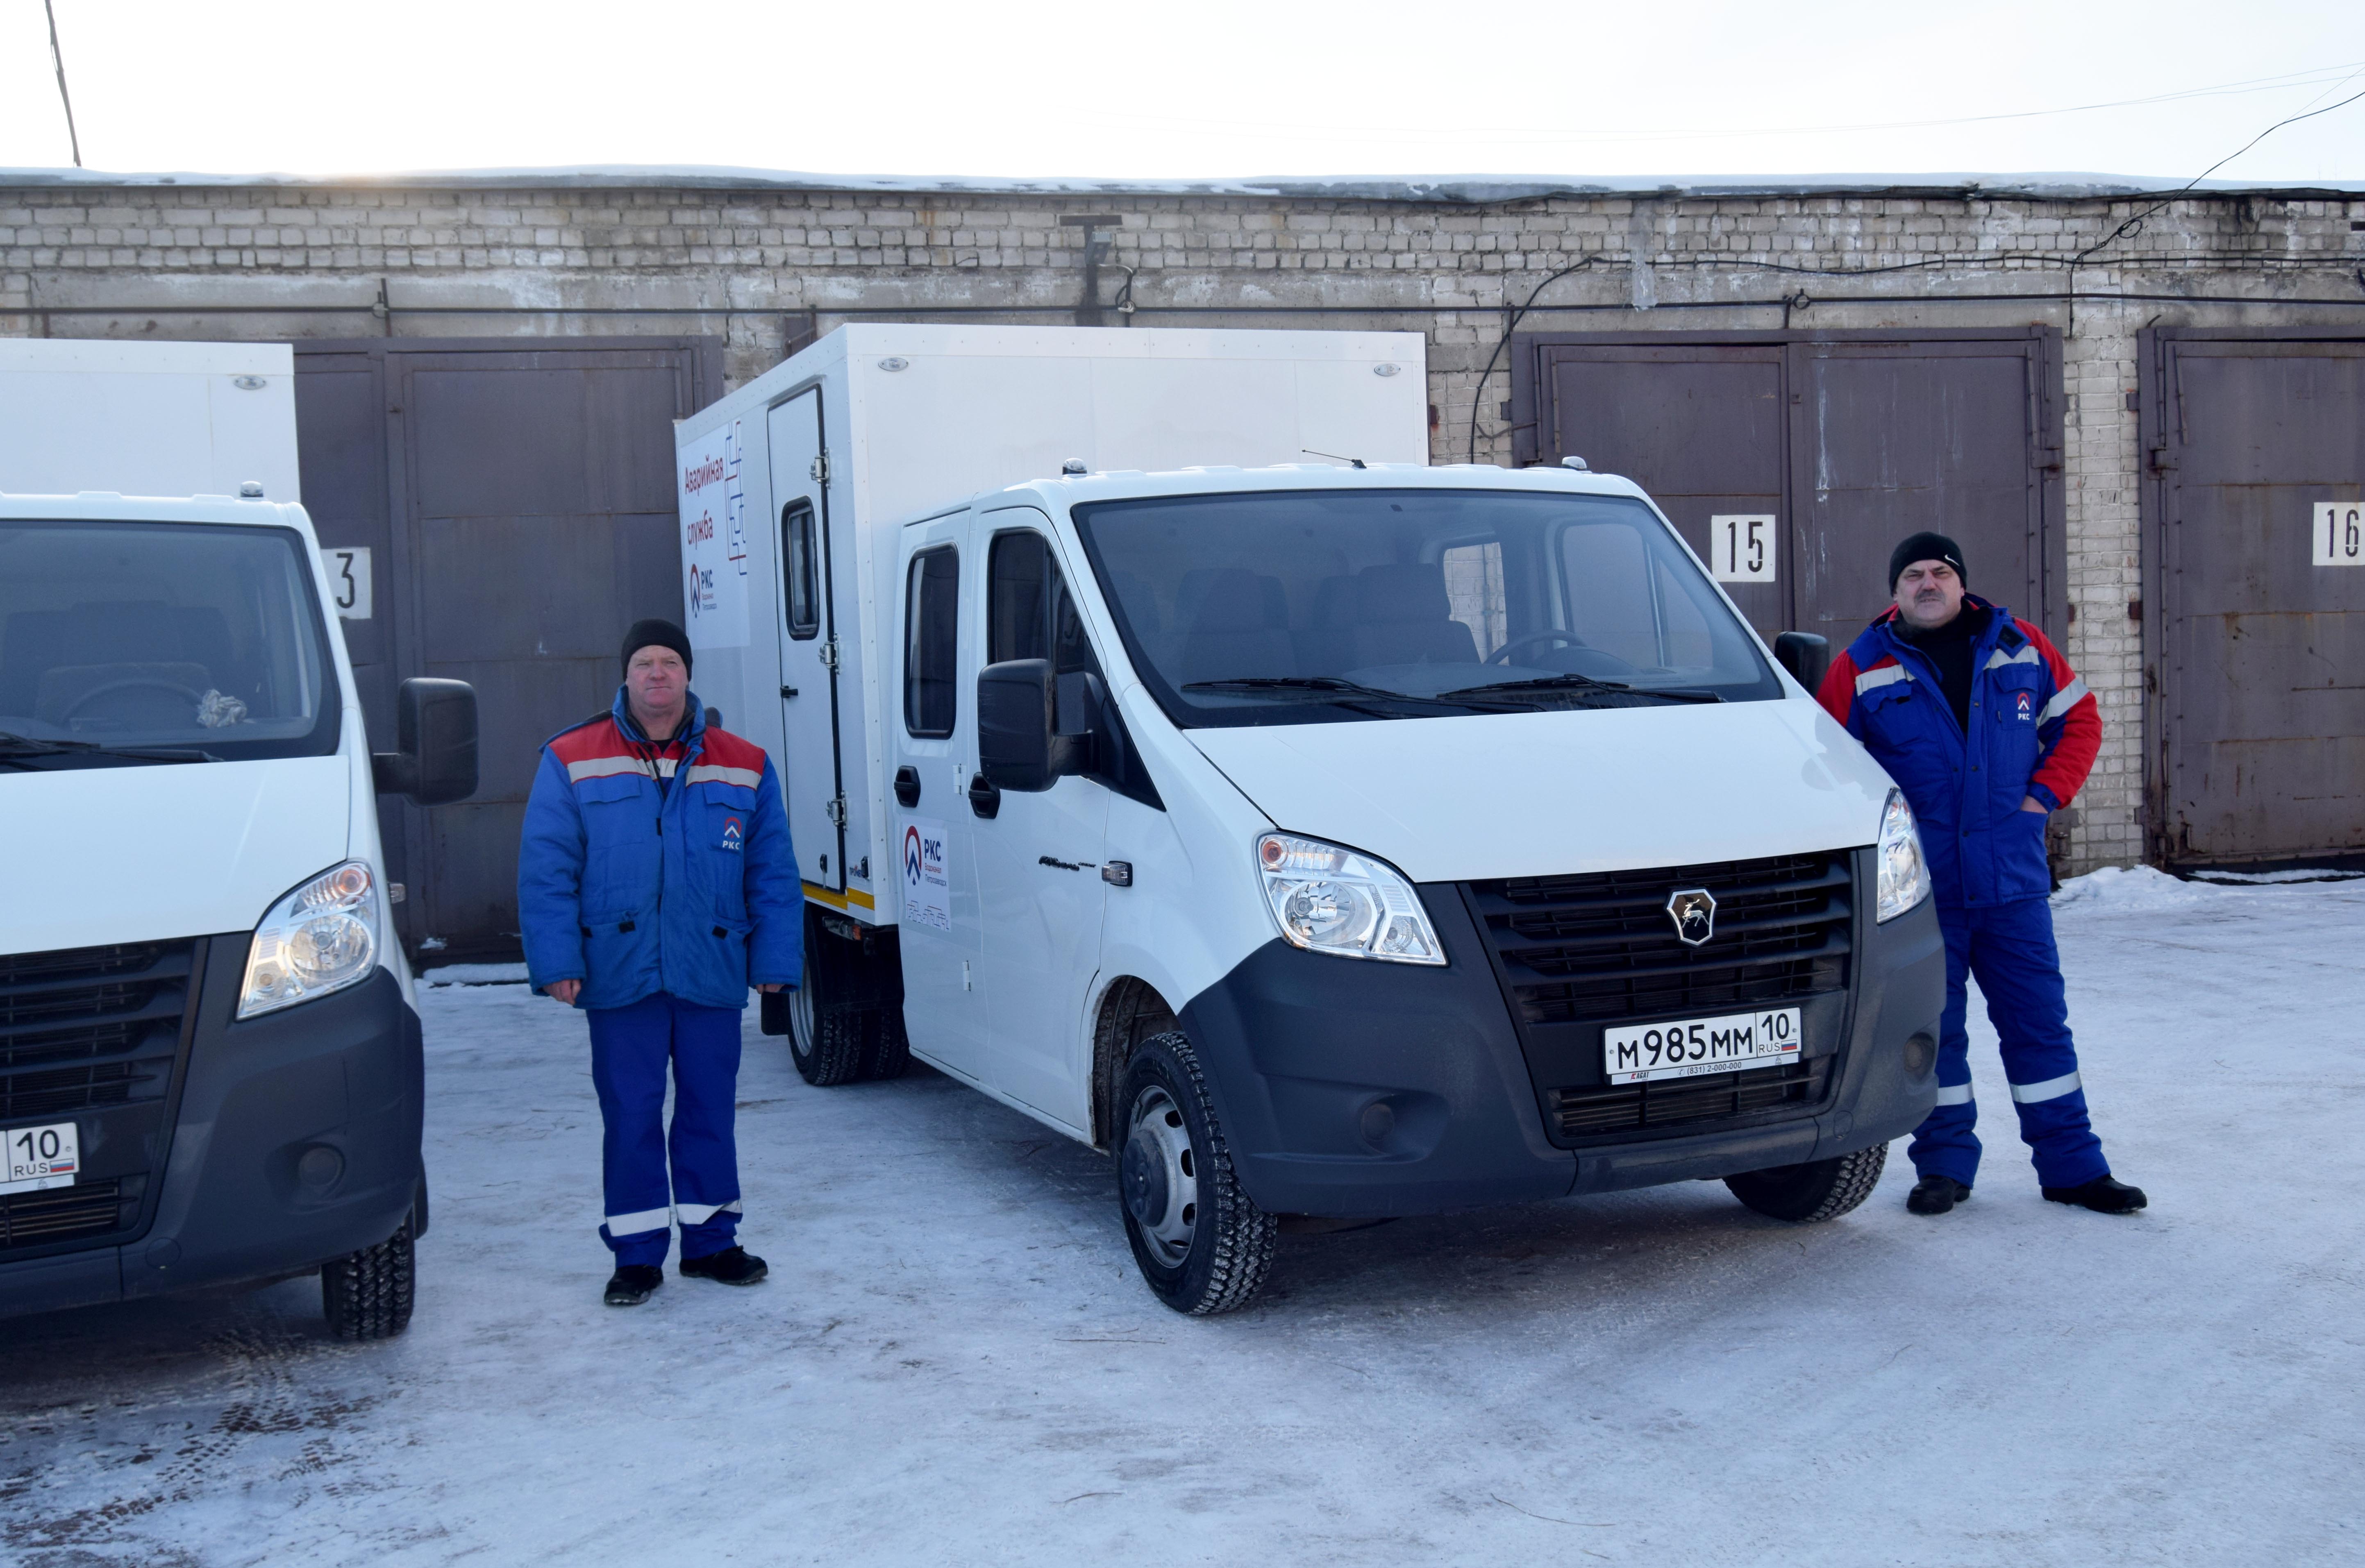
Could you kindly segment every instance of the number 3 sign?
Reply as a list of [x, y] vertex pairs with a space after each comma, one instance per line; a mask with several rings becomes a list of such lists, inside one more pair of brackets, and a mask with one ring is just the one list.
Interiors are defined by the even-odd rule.
[[1720, 582], [1770, 583], [1776, 581], [1776, 517], [1769, 514], [1717, 514], [1710, 518], [1710, 566], [1713, 577]]
[[2365, 566], [2365, 502], [2316, 503], [2314, 510], [2313, 564], [2316, 566]]

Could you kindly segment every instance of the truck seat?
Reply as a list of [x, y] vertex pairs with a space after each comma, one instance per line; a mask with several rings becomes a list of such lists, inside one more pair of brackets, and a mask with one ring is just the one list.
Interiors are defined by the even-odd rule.
[[1296, 673], [1295, 654], [1287, 627], [1286, 592], [1280, 579], [1237, 568], [1203, 568], [1184, 574], [1177, 592], [1177, 622], [1186, 628], [1176, 654], [1177, 683], [1260, 676], [1284, 676]]
[[1365, 567], [1355, 578], [1353, 642], [1355, 667], [1422, 663], [1478, 664], [1479, 656], [1474, 636], [1466, 625], [1451, 618], [1451, 603], [1441, 566], [1432, 564], [1393, 564]]

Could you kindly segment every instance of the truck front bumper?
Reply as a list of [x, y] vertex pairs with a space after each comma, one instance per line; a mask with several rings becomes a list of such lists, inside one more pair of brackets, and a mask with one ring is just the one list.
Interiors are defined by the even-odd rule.
[[1183, 1007], [1179, 1020], [1202, 1056], [1239, 1173], [1251, 1198], [1269, 1212], [1370, 1217], [1436, 1213], [1722, 1176], [1834, 1157], [1908, 1134], [1935, 1102], [1935, 1034], [1945, 994], [1945, 950], [1931, 903], [1881, 926], [1861, 917], [1848, 991], [1826, 999], [1835, 1018], [1822, 1053], [1832, 1058], [1822, 1096], [1808, 1107], [1610, 1137], [1556, 1142], [1548, 1132], [1542, 1094], [1469, 912], [1452, 887], [1420, 889], [1451, 961], [1441, 969], [1347, 959], [1296, 949], [1276, 937]]
[[[118, 1152], [144, 1167], [148, 1194], [121, 1231], [83, 1242], [0, 1251], [0, 1317], [295, 1274], [387, 1238], [409, 1215], [425, 1221], [422, 1158], [423, 1064], [420, 1019], [385, 969], [353, 988], [248, 1021], [234, 1018], [249, 942], [242, 933], [198, 943], [203, 957], [193, 1021], [170, 1105], [144, 1150]], [[85, 1151], [105, 1139], [96, 1115], [83, 1128]]]

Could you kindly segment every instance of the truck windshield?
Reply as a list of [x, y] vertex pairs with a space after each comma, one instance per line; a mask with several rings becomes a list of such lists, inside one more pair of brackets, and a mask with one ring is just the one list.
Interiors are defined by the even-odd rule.
[[1136, 669], [1171, 718], [1184, 728], [1778, 699], [1782, 687], [1744, 628], [1653, 511], [1632, 498], [1431, 488], [1272, 492], [1130, 499], [1077, 508], [1078, 527]]
[[321, 755], [336, 750], [340, 705], [310, 568], [300, 537], [289, 530], [248, 526], [45, 521], [0, 522], [0, 768], [5, 771]]

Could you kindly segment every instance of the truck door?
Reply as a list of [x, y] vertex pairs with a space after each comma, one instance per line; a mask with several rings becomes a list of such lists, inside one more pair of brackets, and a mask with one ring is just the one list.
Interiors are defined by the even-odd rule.
[[905, 526], [899, 543], [899, 649], [888, 698], [891, 711], [894, 866], [880, 914], [899, 924], [907, 1034], [921, 1057], [970, 1079], [984, 1079], [988, 1000], [971, 811], [964, 791], [974, 774], [977, 753], [973, 708], [978, 640], [967, 633], [977, 622], [981, 571], [969, 550], [970, 519], [967, 512]]
[[840, 641], [831, 516], [820, 389], [814, 388], [768, 410], [767, 430], [773, 514], [759, 523], [776, 530], [780, 608], [779, 686], [785, 741], [781, 764], [793, 838], [804, 883], [838, 894], [846, 890], [848, 843], [867, 844], [867, 829], [849, 834], [843, 742], [852, 716], [841, 709], [841, 692], [859, 689], [843, 676], [841, 654], [854, 640]]
[[[992, 1085], [1070, 1127], [1088, 1128], [1088, 1039], [1082, 1014], [1096, 969], [1108, 885], [1102, 879], [1111, 795], [1106, 786], [1091, 778], [1068, 776], [1043, 792], [998, 791], [990, 816], [972, 804], [986, 969], [990, 974], [988, 1075]], [[973, 640], [983, 644], [983, 663], [1045, 657], [1061, 673], [1099, 672], [1043, 513], [1021, 507], [986, 514], [979, 531], [986, 559], [984, 623]]]

